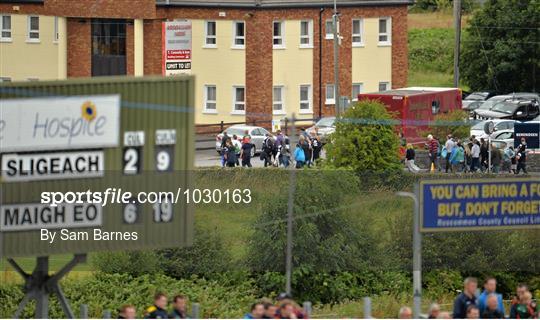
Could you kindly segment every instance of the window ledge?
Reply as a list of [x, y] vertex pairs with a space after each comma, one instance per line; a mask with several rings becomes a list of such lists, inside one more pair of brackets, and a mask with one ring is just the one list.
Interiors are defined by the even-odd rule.
[[286, 46], [282, 45], [273, 45], [273, 49], [276, 50], [282, 50], [286, 49]]
[[2, 38], [1, 40], [0, 38], [0, 43], [12, 43], [12, 38]]
[[205, 44], [207, 45], [203, 45], [202, 48], [207, 49], [216, 49], [218, 48], [217, 45], [213, 45]]
[[41, 40], [39, 39], [28, 39], [27, 38], [26, 43], [31, 44], [37, 44], [41, 43]]
[[236, 50], [243, 50], [245, 49], [245, 45], [242, 46], [238, 45], [235, 46], [234, 44], [231, 48], [231, 49]]
[[218, 114], [218, 111], [216, 110], [208, 109], [204, 109], [202, 113], [205, 114]]
[[302, 49], [314, 49], [314, 46], [312, 45], [300, 45], [299, 48]]
[[332, 36], [325, 36], [325, 39], [328, 40], [332, 40], [335, 38]]
[[364, 48], [365, 46], [366, 45], [362, 42], [363, 43], [353, 43], [352, 46], [354, 48]]
[[245, 115], [245, 111], [233, 111], [229, 114], [234, 115]]
[[325, 104], [328, 105], [334, 105], [335, 104], [335, 100], [325, 100]]
[[379, 42], [378, 45], [378, 47], [390, 47], [392, 46], [391, 42]]
[[286, 115], [286, 113], [283, 109], [282, 111], [273, 111], [273, 115]]
[[299, 114], [313, 114], [313, 110], [312, 109], [306, 110], [304, 110], [300, 109], [299, 112]]

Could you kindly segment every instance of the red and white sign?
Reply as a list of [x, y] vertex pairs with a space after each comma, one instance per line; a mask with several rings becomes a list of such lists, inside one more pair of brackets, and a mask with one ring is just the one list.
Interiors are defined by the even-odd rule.
[[163, 22], [162, 27], [162, 52], [163, 56], [162, 67], [162, 71], [163, 75], [173, 75], [186, 73], [190, 73], [191, 68], [192, 38], [192, 25], [190, 20], [182, 20], [178, 21], [173, 21]]

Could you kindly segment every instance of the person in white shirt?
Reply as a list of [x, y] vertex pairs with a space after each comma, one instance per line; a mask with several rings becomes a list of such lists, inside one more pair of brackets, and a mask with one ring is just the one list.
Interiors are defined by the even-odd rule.
[[447, 174], [449, 170], [449, 168], [452, 172], [453, 170], [450, 163], [450, 157], [453, 150], [455, 146], [455, 142], [454, 142], [451, 134], [450, 133], [447, 137], [447, 140], [445, 144], [446, 152], [447, 152], [446, 155], [445, 160], [446, 158], [446, 164], [445, 171]]
[[471, 150], [471, 159], [472, 157], [471, 166], [471, 172], [474, 172], [479, 169], [480, 161], [480, 145], [478, 141], [478, 140], [475, 139]]

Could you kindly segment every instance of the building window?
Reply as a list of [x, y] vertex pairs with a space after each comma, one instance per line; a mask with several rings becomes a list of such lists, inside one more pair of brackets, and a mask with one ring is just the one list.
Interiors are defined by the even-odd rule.
[[335, 88], [334, 84], [327, 84], [326, 87], [326, 95], [325, 104], [335, 104]]
[[217, 45], [216, 32], [216, 22], [214, 21], [206, 21], [205, 26], [205, 46], [208, 47], [216, 47]]
[[30, 82], [35, 82], [39, 81], [39, 78], [34, 77], [30, 77], [26, 79]]
[[391, 43], [391, 19], [389, 18], [380, 18], [379, 21], [379, 45], [390, 45]]
[[363, 20], [361, 19], [354, 19], [352, 22], [352, 42], [353, 46], [362, 46], [363, 44]]
[[55, 16], [54, 19], [54, 36], [53, 40], [54, 42], [58, 42], [59, 40], [59, 30], [58, 21], [58, 17]]
[[244, 48], [245, 44], [245, 23], [242, 21], [237, 21], [233, 23], [234, 29], [233, 47], [242, 48]]
[[40, 37], [39, 32], [39, 17], [37, 16], [28, 16], [28, 35], [27, 40], [33, 42], [38, 42]]
[[91, 25], [92, 39], [92, 76], [124, 75], [127, 73], [126, 52], [126, 21], [119, 19], [92, 19]]
[[11, 82], [11, 78], [9, 77], [0, 77], [0, 83], [5, 82]]
[[332, 39], [334, 38], [333, 33], [333, 21], [331, 20], [326, 20], [325, 25], [325, 38], [328, 39]]
[[204, 90], [205, 90], [204, 94], [204, 112], [211, 113], [217, 113], [216, 105], [217, 95], [217, 89], [215, 85], [205, 85]]
[[11, 41], [12, 34], [11, 29], [11, 16], [9, 15], [1, 15], [0, 26], [1, 33], [0, 37], [0, 41]]
[[386, 91], [390, 89], [390, 83], [388, 82], [379, 82], [379, 91]]
[[311, 105], [311, 85], [301, 85], [300, 88], [300, 113], [307, 112], [311, 112], [312, 108]]
[[300, 47], [304, 47], [311, 48], [313, 45], [313, 32], [312, 25], [313, 25], [311, 20], [304, 20], [306, 21], [301, 21], [300, 30]]
[[235, 86], [237, 87], [233, 87], [233, 113], [240, 114], [245, 114], [245, 88], [242, 86]]
[[273, 114], [284, 114], [284, 104], [283, 99], [284, 87], [282, 86], [274, 86], [273, 89]]
[[284, 22], [282, 21], [274, 21], [273, 24], [273, 47], [276, 48], [283, 48], [285, 47], [284, 38]]
[[358, 96], [363, 90], [363, 84], [361, 83], [353, 83], [352, 86], [352, 101], [356, 101], [358, 100]]

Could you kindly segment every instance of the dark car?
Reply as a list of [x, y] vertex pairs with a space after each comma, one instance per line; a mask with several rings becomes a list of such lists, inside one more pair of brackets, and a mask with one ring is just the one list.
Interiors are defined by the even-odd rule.
[[540, 113], [539, 104], [537, 100], [505, 100], [507, 101], [502, 101], [494, 105], [491, 110], [480, 113], [478, 113], [479, 118], [484, 119], [511, 119], [519, 121], [528, 121], [533, 119], [537, 117]]
[[462, 104], [462, 109], [470, 111], [469, 107], [471, 104], [475, 106], [479, 106], [482, 102], [487, 100], [492, 97], [496, 95], [496, 93], [494, 92], [489, 91], [485, 92], [474, 92], [469, 94], [463, 99]]

